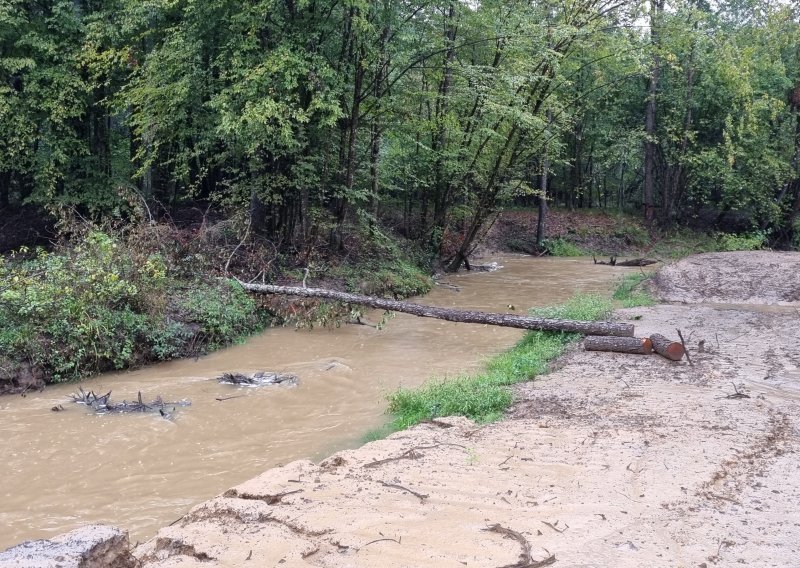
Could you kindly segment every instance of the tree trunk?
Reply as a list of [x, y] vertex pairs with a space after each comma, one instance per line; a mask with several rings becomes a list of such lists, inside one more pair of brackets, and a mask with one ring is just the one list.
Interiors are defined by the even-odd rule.
[[605, 336], [587, 336], [584, 341], [584, 346], [587, 351], [608, 351], [635, 354], [642, 354], [646, 355], [652, 353], [653, 348], [652, 341], [648, 338], [623, 337]]
[[536, 239], [536, 243], [537, 247], [542, 247], [546, 228], [546, 217], [548, 212], [547, 199], [547, 194], [549, 161], [546, 156], [544, 160], [543, 170], [540, 181], [540, 192], [538, 204], [538, 213]]
[[681, 359], [685, 352], [684, 348], [681, 343], [678, 343], [671, 340], [660, 334], [654, 334], [649, 337], [653, 345], [653, 349], [660, 355], [673, 361], [677, 361]]
[[582, 160], [582, 138], [581, 124], [579, 123], [575, 126], [574, 141], [574, 160], [572, 165], [571, 178], [571, 186], [567, 204], [565, 204], [571, 212], [575, 209], [576, 201], [576, 196], [578, 199], [578, 207], [582, 208], [583, 204], [582, 185], [582, 171], [583, 167]]
[[659, 82], [661, 61], [657, 51], [659, 39], [658, 30], [659, 13], [663, 6], [663, 0], [651, 0], [650, 20], [651, 45], [654, 50], [649, 81], [647, 102], [645, 114], [645, 126], [646, 130], [645, 151], [644, 210], [646, 224], [651, 227], [655, 217], [655, 206], [656, 142], [656, 98]]
[[12, 176], [12, 172], [9, 170], [0, 171], [0, 210], [10, 209], [10, 189]]
[[[689, 146], [690, 133], [693, 123], [693, 96], [695, 77], [694, 61], [695, 53], [695, 43], [693, 40], [686, 65], [686, 88], [684, 121], [677, 159], [677, 163], [667, 165], [667, 173], [666, 178], [662, 183], [662, 208], [660, 214], [661, 223], [662, 227], [669, 227], [672, 223], [673, 212], [676, 206], [680, 204], [687, 185], [687, 158]], [[692, 27], [697, 31], [697, 23]]]
[[254, 190], [251, 194], [249, 209], [250, 225], [252, 231], [257, 234], [263, 234], [266, 230], [266, 220], [267, 208], [265, 204]]
[[455, 1], [449, 3], [444, 33], [444, 41], [446, 46], [443, 63], [443, 76], [439, 86], [434, 115], [436, 123], [436, 129], [432, 136], [432, 151], [435, 156], [435, 161], [433, 170], [433, 230], [431, 234], [431, 247], [441, 254], [442, 237], [444, 233], [449, 205], [451, 188], [452, 184], [446, 173], [444, 152], [448, 141], [448, 125], [446, 119], [450, 106], [450, 93], [453, 81], [453, 63], [455, 59], [455, 41], [457, 31], [455, 21], [456, 14]]
[[375, 308], [406, 313], [420, 317], [428, 317], [463, 323], [476, 323], [533, 330], [574, 332], [594, 335], [632, 337], [635, 327], [631, 324], [608, 322], [562, 320], [454, 309], [449, 309], [369, 296], [358, 295], [326, 289], [278, 286], [239, 282], [244, 289], [253, 292], [329, 299], [351, 304], [363, 305]]
[[[546, 226], [546, 218], [548, 211], [547, 201], [548, 197], [548, 180], [550, 166], [549, 151], [549, 143], [546, 142], [545, 144], [540, 183], [540, 191], [538, 207], [538, 214], [536, 240], [536, 246], [541, 247], [543, 243]], [[552, 124], [553, 120], [552, 110], [547, 111], [548, 126]], [[549, 132], [546, 134], [549, 136]]]
[[[380, 151], [383, 129], [379, 115], [373, 119], [371, 127], [370, 170], [371, 183], [370, 206], [372, 217], [377, 220], [379, 213], [379, 171]], [[381, 36], [380, 51], [380, 57], [377, 66], [374, 80], [373, 93], [376, 101], [380, 101], [388, 71], [389, 59], [386, 51], [391, 29], [387, 24], [383, 29]]]

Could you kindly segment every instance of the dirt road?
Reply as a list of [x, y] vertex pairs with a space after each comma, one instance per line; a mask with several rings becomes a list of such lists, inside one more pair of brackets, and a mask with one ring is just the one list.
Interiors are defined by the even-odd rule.
[[[703, 278], [716, 303], [726, 300], [725, 289], [741, 289], [748, 277], [753, 286], [733, 298], [750, 306], [663, 305], [618, 311], [617, 320], [635, 322], [638, 336], [658, 332], [674, 337], [678, 327], [687, 339], [691, 361], [671, 362], [659, 357], [576, 351], [559, 360], [559, 369], [538, 380], [517, 386], [517, 401], [503, 422], [481, 427], [461, 418], [439, 420], [329, 458], [318, 465], [303, 460], [269, 471], [200, 506], [135, 551], [146, 567], [191, 566], [443, 567], [604, 566], [797, 566], [800, 544], [800, 460], [797, 453], [800, 407], [800, 303], [774, 287], [790, 288], [800, 280], [800, 254], [738, 253], [682, 260], [658, 284], [680, 289], [686, 279]], [[772, 264], [782, 273], [780, 280], [728, 270], [732, 258], [742, 266]], [[783, 307], [760, 307], [758, 299], [783, 303]], [[685, 301], [702, 302], [702, 293]]]

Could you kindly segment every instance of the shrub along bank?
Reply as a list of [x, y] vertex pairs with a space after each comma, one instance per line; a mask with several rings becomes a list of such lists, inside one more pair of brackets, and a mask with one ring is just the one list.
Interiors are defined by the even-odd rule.
[[[231, 247], [215, 247], [213, 239], [187, 238], [166, 225], [115, 232], [86, 227], [67, 244], [52, 251], [22, 249], [9, 256], [0, 258], [0, 392], [17, 392], [40, 387], [46, 383], [76, 380], [104, 371], [138, 366], [146, 363], [196, 355], [231, 344], [272, 324], [287, 323], [290, 313], [299, 325], [336, 324], [348, 313], [343, 306], [309, 301], [299, 308], [288, 309], [284, 299], [271, 303], [252, 299], [234, 279], [224, 278], [220, 266], [230, 265]], [[357, 291], [366, 286], [373, 295], [387, 293], [400, 297], [427, 292], [432, 280], [405, 255], [393, 251], [395, 262], [373, 250], [361, 256], [358, 263], [340, 263], [328, 271], [338, 277], [324, 284]], [[289, 279], [298, 270], [274, 270], [269, 279]], [[237, 274], [247, 274], [247, 268], [238, 257]], [[256, 249], [250, 249], [252, 258], [263, 258]]]
[[[185, 356], [222, 346], [262, 328], [268, 320], [256, 308], [255, 303], [235, 282], [208, 277], [188, 278], [177, 276], [160, 253], [138, 255], [123, 243], [100, 231], [88, 232], [81, 245], [51, 253], [38, 249], [26, 260], [4, 259], [0, 265], [0, 358], [6, 371], [6, 383], [11, 383], [21, 369], [35, 370], [33, 374], [46, 382], [75, 380], [101, 371], [124, 368], [148, 362]], [[6, 384], [6, 388], [34, 386]]]

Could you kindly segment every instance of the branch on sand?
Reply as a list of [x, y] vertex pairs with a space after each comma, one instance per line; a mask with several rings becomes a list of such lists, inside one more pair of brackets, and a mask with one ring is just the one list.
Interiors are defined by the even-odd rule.
[[494, 532], [502, 535], [507, 538], [515, 540], [519, 543], [522, 549], [518, 562], [511, 564], [502, 566], [501, 568], [539, 568], [553, 564], [556, 560], [555, 555], [549, 555], [544, 559], [537, 561], [533, 560], [531, 554], [531, 545], [522, 534], [514, 530], [504, 527], [499, 524], [494, 524], [483, 530], [489, 532]]

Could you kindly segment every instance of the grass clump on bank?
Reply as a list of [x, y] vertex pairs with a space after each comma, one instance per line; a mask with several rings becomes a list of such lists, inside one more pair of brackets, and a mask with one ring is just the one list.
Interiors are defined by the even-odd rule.
[[612, 298], [620, 302], [624, 308], [627, 308], [656, 305], [656, 301], [648, 291], [643, 286], [652, 276], [641, 273], [631, 273], [622, 278], [613, 294]]
[[586, 256], [588, 253], [575, 244], [564, 238], [556, 238], [554, 239], [545, 239], [543, 243], [544, 248], [550, 256], [565, 257], [575, 257]]
[[[531, 331], [516, 345], [508, 351], [491, 359], [482, 373], [447, 379], [432, 380], [416, 388], [400, 388], [389, 396], [389, 412], [394, 415], [392, 422], [384, 429], [372, 433], [367, 437], [373, 439], [435, 417], [456, 415], [465, 416], [478, 422], [490, 422], [498, 419], [512, 402], [512, 392], [507, 386], [525, 381], [546, 372], [548, 362], [562, 353], [568, 345], [580, 338], [578, 333]], [[563, 305], [531, 310], [532, 314], [541, 317], [589, 321], [607, 318], [612, 308], [609, 301], [594, 295], [578, 295]]]

